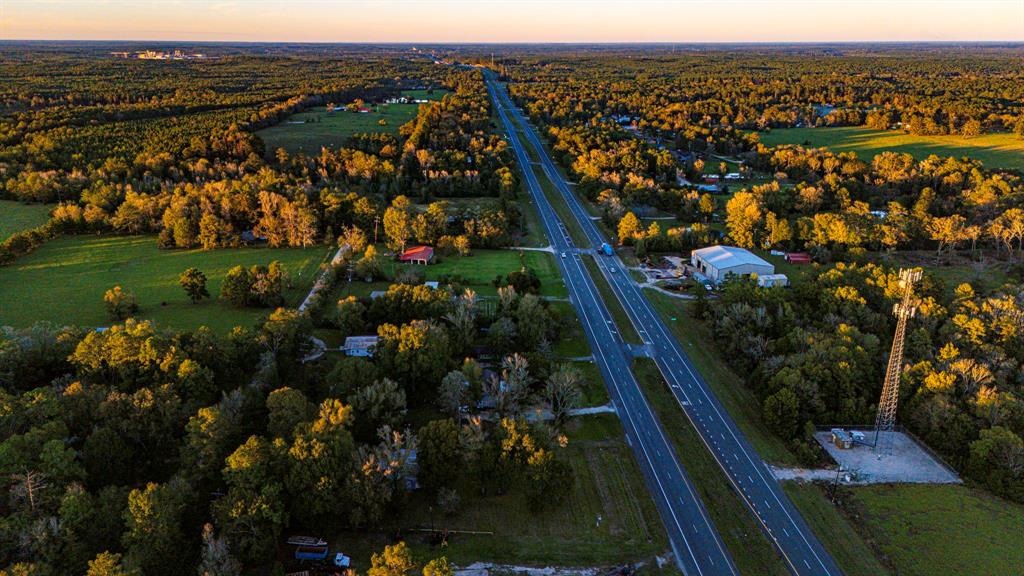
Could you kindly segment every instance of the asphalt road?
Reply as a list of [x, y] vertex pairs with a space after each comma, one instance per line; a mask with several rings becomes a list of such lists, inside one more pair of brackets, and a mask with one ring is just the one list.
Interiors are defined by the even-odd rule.
[[[658, 314], [617, 257], [597, 256], [596, 262], [646, 345], [684, 412], [749, 509], [758, 520], [793, 574], [839, 576], [842, 572], [786, 496], [766, 465], [743, 435], [709, 388]], [[523, 128], [528, 140], [540, 157], [543, 170], [564, 198], [594, 248], [607, 241], [562, 177], [533, 128], [510, 100], [504, 88], [487, 72], [489, 91], [501, 101], [501, 107], [513, 115]], [[513, 141], [520, 163], [527, 162], [518, 142]], [[566, 279], [568, 285], [588, 281], [569, 274]], [[641, 428], [658, 425], [652, 416], [651, 423], [639, 422]], [[557, 218], [549, 207], [544, 219]]]
[[[570, 299], [579, 316], [599, 369], [609, 386], [611, 398], [625, 430], [627, 440], [634, 452], [666, 528], [679, 567], [686, 575], [734, 575], [738, 573], [693, 486], [680, 464], [658, 420], [647, 403], [631, 370], [631, 361], [614, 323], [567, 231], [544, 194], [504, 106], [499, 104], [498, 109], [526, 182], [556, 253], [556, 260], [570, 293]], [[489, 83], [492, 99], [498, 104], [501, 88]]]

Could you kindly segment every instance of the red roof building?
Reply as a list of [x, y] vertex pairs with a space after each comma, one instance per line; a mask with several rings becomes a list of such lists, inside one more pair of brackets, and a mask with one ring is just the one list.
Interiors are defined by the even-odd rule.
[[427, 246], [416, 246], [405, 250], [399, 259], [402, 262], [406, 262], [425, 265], [429, 264], [432, 260], [434, 255], [434, 248]]
[[812, 260], [809, 254], [801, 252], [795, 252], [793, 253], [786, 253], [785, 258], [786, 261], [793, 264], [810, 264]]

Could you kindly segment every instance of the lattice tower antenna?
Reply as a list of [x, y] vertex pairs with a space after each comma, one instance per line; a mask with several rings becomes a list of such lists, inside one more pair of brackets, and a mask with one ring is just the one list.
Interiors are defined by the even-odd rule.
[[899, 388], [907, 320], [915, 315], [918, 303], [913, 294], [913, 284], [920, 280], [922, 273], [920, 269], [900, 269], [899, 282], [903, 292], [901, 301], [895, 304], [893, 312], [897, 319], [897, 324], [884, 382], [876, 419], [874, 449], [880, 455], [891, 454], [894, 426], [899, 394]]

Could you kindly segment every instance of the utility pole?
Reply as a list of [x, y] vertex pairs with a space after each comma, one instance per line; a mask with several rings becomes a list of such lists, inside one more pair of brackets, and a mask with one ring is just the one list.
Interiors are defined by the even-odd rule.
[[380, 219], [380, 218], [379, 214], [375, 214], [374, 223], [374, 244], [376, 245], [378, 242], [378, 226]]
[[876, 419], [874, 449], [879, 457], [891, 453], [896, 412], [898, 403], [900, 378], [902, 370], [902, 362], [907, 321], [915, 315], [918, 303], [913, 294], [913, 285], [921, 279], [922, 273], [920, 269], [901, 269], [899, 273], [899, 283], [903, 292], [901, 301], [894, 305], [893, 312], [897, 319], [897, 324]]

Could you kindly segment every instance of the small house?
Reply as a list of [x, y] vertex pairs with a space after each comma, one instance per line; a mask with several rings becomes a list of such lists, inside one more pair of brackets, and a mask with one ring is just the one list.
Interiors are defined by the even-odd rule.
[[784, 274], [767, 274], [765, 275], [758, 276], [757, 283], [759, 287], [771, 287], [780, 286], [785, 287], [789, 286], [789, 282], [788, 277]]
[[346, 355], [352, 357], [372, 357], [379, 340], [378, 336], [367, 335], [369, 336], [351, 336], [346, 338], [343, 348]]

